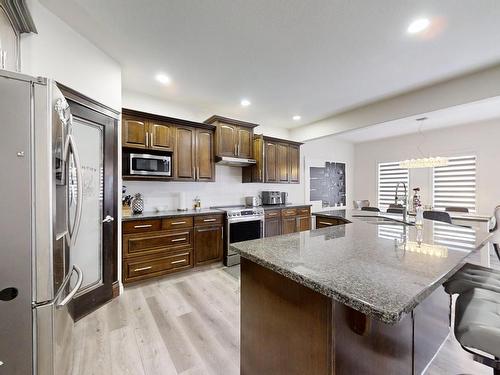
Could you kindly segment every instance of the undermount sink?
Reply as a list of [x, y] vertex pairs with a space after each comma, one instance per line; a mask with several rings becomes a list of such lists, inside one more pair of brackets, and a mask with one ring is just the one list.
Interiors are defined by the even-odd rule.
[[360, 218], [361, 219], [365, 222], [372, 224], [379, 225], [403, 225], [414, 226], [415, 224], [411, 222], [405, 222], [401, 220], [395, 218], [382, 216], [366, 215], [359, 214], [357, 215], [352, 215], [352, 217]]

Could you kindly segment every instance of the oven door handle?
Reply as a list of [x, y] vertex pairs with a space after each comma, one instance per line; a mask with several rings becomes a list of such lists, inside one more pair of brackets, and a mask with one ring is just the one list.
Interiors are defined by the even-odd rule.
[[253, 216], [254, 217], [240, 217], [236, 219], [231, 220], [230, 218], [228, 221], [229, 224], [244, 222], [255, 221], [259, 221], [263, 222], [265, 218], [261, 217], [257, 217]]

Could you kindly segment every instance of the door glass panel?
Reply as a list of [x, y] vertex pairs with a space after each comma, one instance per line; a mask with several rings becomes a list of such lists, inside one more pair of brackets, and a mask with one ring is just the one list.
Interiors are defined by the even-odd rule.
[[[83, 273], [83, 283], [78, 295], [82, 294], [102, 284], [102, 244], [103, 184], [103, 131], [102, 127], [78, 118], [74, 117], [73, 122], [72, 132], [80, 160], [83, 191], [83, 200], [80, 227], [76, 239], [75, 245], [70, 254], [71, 263], [80, 267]], [[73, 162], [70, 158], [69, 174], [70, 209], [69, 215], [73, 222], [70, 222], [70, 227], [73, 225], [76, 210], [77, 198], [76, 174], [72, 176], [74, 169]]]

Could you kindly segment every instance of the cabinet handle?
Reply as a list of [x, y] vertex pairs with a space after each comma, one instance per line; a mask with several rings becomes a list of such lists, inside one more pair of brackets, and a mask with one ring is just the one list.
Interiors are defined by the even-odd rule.
[[197, 170], [197, 179], [201, 178], [200, 177], [200, 168], [198, 165]]
[[269, 213], [268, 216], [276, 216], [279, 214], [275, 213]]
[[173, 239], [172, 238], [171, 242], [175, 242], [184, 241], [186, 240], [186, 237], [183, 238]]
[[181, 221], [177, 222], [172, 222], [171, 225], [175, 225], [186, 224], [186, 221]]
[[234, 147], [234, 154], [237, 155], [237, 144], [235, 144]]
[[146, 266], [148, 267], [143, 267], [135, 269], [134, 268], [134, 272], [142, 271], [151, 269], [153, 267], [151, 266]]
[[152, 148], [153, 146], [154, 143], [153, 142], [153, 133], [150, 133], [150, 144]]
[[218, 220], [214, 218], [210, 218], [212, 219], [205, 219], [202, 221], [207, 222], [213, 222]]
[[134, 225], [134, 228], [147, 228], [152, 227], [152, 224], [146, 224], [142, 225]]
[[171, 264], [176, 264], [186, 262], [186, 261], [185, 257], [184, 259], [175, 261], [172, 261]]
[[146, 132], [146, 148], [150, 147], [149, 146], [149, 132]]
[[320, 221], [319, 224], [323, 224], [331, 226], [334, 224], [332, 223]]

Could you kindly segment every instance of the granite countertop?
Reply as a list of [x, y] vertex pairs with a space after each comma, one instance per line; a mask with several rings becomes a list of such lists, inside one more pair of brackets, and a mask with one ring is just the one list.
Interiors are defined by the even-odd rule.
[[[383, 218], [387, 215], [370, 212], [347, 210], [333, 210], [326, 213], [316, 213], [349, 220], [349, 224], [232, 244], [231, 248], [243, 257], [353, 308], [389, 324], [394, 324], [413, 309], [461, 267], [469, 255], [482, 247], [489, 237], [489, 233], [425, 219], [422, 228]], [[361, 214], [368, 217], [355, 217]]]
[[144, 212], [141, 214], [134, 214], [127, 216], [122, 216], [122, 221], [126, 221], [142, 219], [153, 219], [174, 217], [193, 216], [199, 215], [216, 214], [221, 214], [225, 213], [222, 210], [209, 208], [203, 208], [205, 209], [198, 210], [190, 209], [186, 211], [182, 211], [172, 210]]

